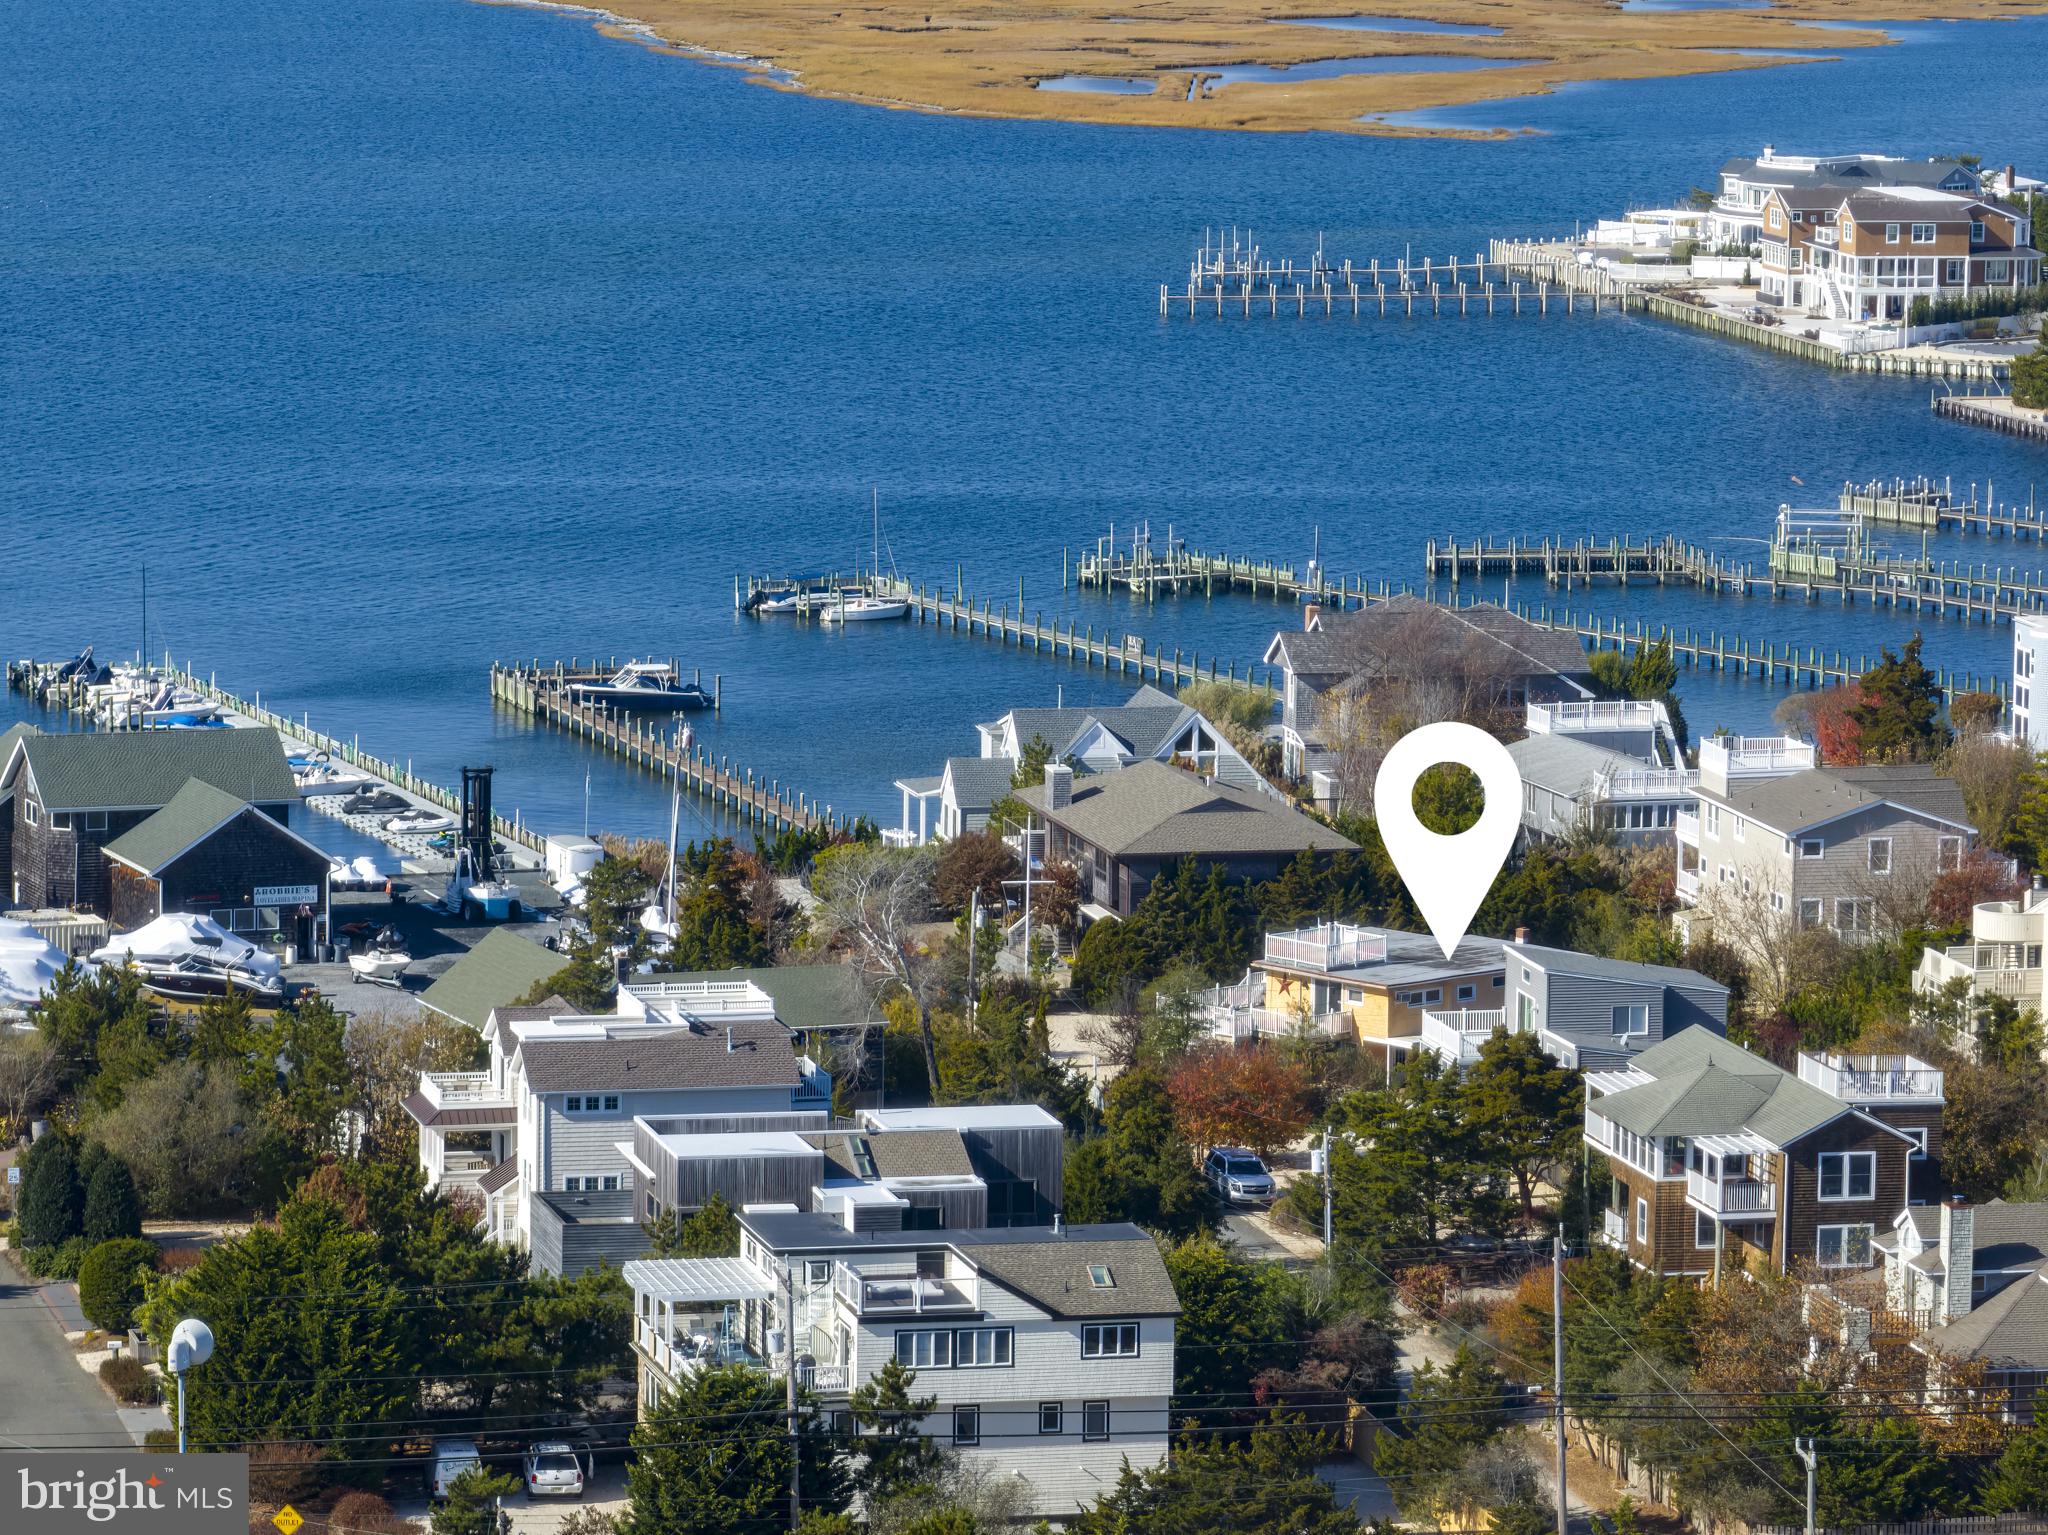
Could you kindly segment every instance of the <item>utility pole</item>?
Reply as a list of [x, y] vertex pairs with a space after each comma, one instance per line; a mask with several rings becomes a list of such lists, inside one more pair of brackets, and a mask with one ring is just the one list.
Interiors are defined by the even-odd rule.
[[1334, 1266], [1333, 1243], [1333, 1203], [1332, 1140], [1330, 1128], [1326, 1125], [1322, 1138], [1321, 1152], [1323, 1191], [1322, 1232], [1325, 1247], [1326, 1263]]
[[1810, 1438], [1794, 1441], [1794, 1450], [1804, 1465], [1806, 1472], [1805, 1507], [1805, 1535], [1816, 1535], [1816, 1491], [1818, 1458], [1816, 1440]]
[[976, 975], [976, 944], [979, 922], [979, 892], [977, 888], [970, 895], [968, 946], [968, 974], [967, 979], [968, 999], [967, 1003], [970, 1026], [975, 1023], [979, 989]]
[[1561, 1231], [1553, 1236], [1553, 1383], [1556, 1450], [1556, 1535], [1568, 1535], [1567, 1452], [1564, 1375], [1562, 1239]]
[[784, 1264], [784, 1287], [788, 1302], [784, 1315], [786, 1404], [791, 1455], [790, 1480], [790, 1530], [795, 1533], [801, 1521], [801, 1443], [797, 1405], [795, 1329], [795, 1272], [793, 1266]]

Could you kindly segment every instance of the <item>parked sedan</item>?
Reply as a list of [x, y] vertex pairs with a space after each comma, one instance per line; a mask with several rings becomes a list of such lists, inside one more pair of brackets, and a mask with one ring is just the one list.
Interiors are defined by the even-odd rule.
[[585, 1487], [585, 1474], [583, 1465], [571, 1444], [561, 1441], [543, 1441], [531, 1446], [524, 1455], [525, 1482], [529, 1496], [581, 1496]]
[[1238, 1147], [1218, 1147], [1210, 1150], [1204, 1160], [1203, 1173], [1205, 1180], [1217, 1195], [1230, 1204], [1270, 1204], [1275, 1197], [1276, 1185], [1263, 1161], [1253, 1152]]

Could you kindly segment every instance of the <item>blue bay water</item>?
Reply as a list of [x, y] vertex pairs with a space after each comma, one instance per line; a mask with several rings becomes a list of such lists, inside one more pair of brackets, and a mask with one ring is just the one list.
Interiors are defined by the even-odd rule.
[[[2042, 450], [1934, 420], [1924, 384], [1841, 376], [1640, 318], [1160, 320], [1156, 302], [1206, 224], [1249, 224], [1274, 252], [1443, 256], [1678, 195], [1757, 146], [1980, 152], [2036, 170], [2048, 162], [2048, 122], [2024, 110], [2048, 61], [2048, 22], [1915, 26], [1912, 42], [1809, 65], [1574, 90], [1458, 115], [1542, 132], [1499, 143], [1176, 132], [958, 120], [799, 98], [722, 68], [602, 37], [583, 18], [452, 0], [362, 0], [320, 9], [115, 1], [95, 8], [28, 7], [0, 64], [0, 532], [0, 653], [133, 652], [141, 566], [149, 566], [151, 647], [450, 782], [463, 762], [496, 762], [501, 800], [547, 830], [579, 827], [587, 765], [595, 824], [651, 833], [666, 824], [663, 795], [638, 774], [491, 709], [484, 679], [492, 657], [670, 653], [725, 680], [725, 714], [696, 724], [715, 749], [839, 807], [894, 818], [893, 779], [972, 747], [972, 724], [1014, 705], [1118, 697], [1116, 678], [924, 628], [865, 625], [837, 635], [733, 614], [734, 573], [845, 566], [866, 553], [871, 488], [904, 573], [1042, 611], [1245, 662], [1292, 612], [1251, 598], [1134, 603], [1060, 592], [1061, 552], [1143, 519], [1203, 546], [1302, 561], [1317, 533], [1331, 569], [1415, 581], [1428, 535], [1679, 534], [1754, 558], [1779, 501], [1824, 499], [1844, 477], [1930, 473], [2025, 495]], [[1558, 595], [1517, 596], [1861, 653], [1910, 634], [1913, 618], [1638, 589]], [[1694, 725], [1761, 726], [1782, 691], [1704, 674], [1684, 680]], [[1927, 619], [1929, 658], [1982, 673], [2003, 669], [2003, 630]], [[1944, 539], [1942, 554], [2033, 565], [2032, 550]]]

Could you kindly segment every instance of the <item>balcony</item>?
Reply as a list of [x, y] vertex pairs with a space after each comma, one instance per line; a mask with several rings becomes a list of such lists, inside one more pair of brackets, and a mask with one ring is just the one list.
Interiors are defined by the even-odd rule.
[[490, 1157], [470, 1152], [450, 1151], [443, 1154], [439, 1171], [431, 1186], [439, 1190], [476, 1188], [481, 1179], [495, 1164]]
[[1449, 1063], [1462, 1065], [1478, 1060], [1480, 1047], [1495, 1031], [1508, 1026], [1505, 1009], [1469, 1009], [1446, 1012], [1423, 1011], [1420, 1038], [1422, 1045]]
[[1675, 826], [1677, 839], [1680, 843], [1697, 847], [1700, 840], [1700, 818], [1697, 811], [1681, 810], [1677, 815]]
[[1352, 1038], [1354, 1030], [1348, 1014], [1340, 1010], [1311, 1013], [1268, 1008], [1257, 1005], [1254, 999], [1265, 995], [1262, 980], [1255, 976], [1234, 986], [1213, 988], [1199, 997], [1197, 1007], [1213, 1037], [1235, 1043], [1258, 1038], [1292, 1038], [1306, 1036], [1343, 1039]]
[[[672, 1340], [647, 1318], [635, 1317], [633, 1344], [655, 1367], [674, 1381], [703, 1369], [733, 1364], [749, 1365], [780, 1379], [786, 1372], [785, 1356], [764, 1357], [748, 1349], [742, 1342], [710, 1332], [692, 1332]], [[843, 1394], [850, 1390], [852, 1371], [847, 1364], [817, 1364], [798, 1357], [796, 1370], [799, 1386], [822, 1395]]]
[[1347, 970], [1385, 962], [1387, 952], [1384, 934], [1344, 924], [1328, 924], [1287, 933], [1267, 934], [1264, 941], [1264, 962], [1279, 967], [1322, 971]]
[[1525, 727], [1529, 733], [1572, 733], [1582, 731], [1653, 731], [1662, 727], [1667, 717], [1665, 706], [1656, 701], [1624, 700], [1545, 703], [1529, 702], [1525, 710]]
[[809, 1057], [799, 1057], [800, 1080], [791, 1090], [792, 1108], [799, 1110], [828, 1108], [831, 1102], [833, 1087], [833, 1077]]
[[419, 1083], [420, 1094], [434, 1109], [503, 1109], [509, 1118], [515, 1106], [509, 1090], [495, 1085], [490, 1072], [422, 1073]]
[[1626, 1221], [1621, 1213], [1611, 1209], [1603, 1210], [1601, 1239], [1612, 1247], [1625, 1250], [1627, 1243]]
[[896, 1317], [914, 1315], [971, 1313], [979, 1310], [977, 1276], [967, 1275], [950, 1277], [919, 1275], [911, 1272], [869, 1273], [844, 1263], [839, 1266], [836, 1288], [840, 1300], [862, 1317]]
[[1666, 800], [1687, 794], [1699, 784], [1698, 770], [1680, 769], [1656, 769], [1646, 767], [1616, 770], [1601, 777], [1602, 797], [1609, 802], [1637, 799]]
[[1675, 871], [1674, 886], [1676, 896], [1685, 903], [1691, 904], [1697, 901], [1701, 888], [1701, 875], [1698, 869], [1688, 870], [1681, 863]]
[[1719, 1181], [1700, 1171], [1687, 1171], [1687, 1193], [1689, 1202], [1715, 1216], [1745, 1216], [1776, 1213], [1776, 1186], [1746, 1178]]
[[2026, 965], [2028, 946], [1999, 943], [1951, 946], [1943, 949], [1924, 948], [1914, 980], [1916, 990], [1926, 993], [1938, 991], [1954, 980], [1965, 980], [1973, 993], [2003, 996], [2024, 1007], [2041, 1005], [2044, 994], [2044, 971], [2040, 965]]
[[1812, 744], [1783, 736], [1742, 737], [1714, 736], [1701, 741], [1698, 758], [1700, 769], [1708, 775], [1717, 775], [1724, 780], [1743, 777], [1776, 776], [1812, 769], [1817, 765], [1816, 749]]
[[1879, 1103], [1940, 1105], [1944, 1100], [1944, 1077], [1941, 1071], [1911, 1056], [1845, 1055], [1800, 1054], [1797, 1073], [1801, 1081], [1843, 1101], [1856, 1104]]

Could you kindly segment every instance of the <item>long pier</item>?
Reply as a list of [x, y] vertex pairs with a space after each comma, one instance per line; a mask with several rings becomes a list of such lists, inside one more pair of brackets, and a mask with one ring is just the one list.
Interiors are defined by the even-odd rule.
[[1669, 536], [1659, 540], [1567, 540], [1558, 537], [1458, 543], [1455, 538], [1427, 541], [1423, 563], [1430, 578], [1447, 577], [1453, 585], [1494, 575], [1541, 575], [1549, 585], [1584, 585], [1604, 580], [1684, 585], [1716, 592], [1732, 588], [1745, 594], [1754, 579], [1747, 567], [1734, 565], [1703, 549]]
[[521, 664], [492, 663], [489, 686], [493, 701], [588, 741], [694, 793], [746, 823], [774, 830], [849, 832], [854, 824], [831, 807], [721, 755], [715, 758], [699, 743], [683, 748], [676, 731], [664, 729], [649, 719], [577, 700], [569, 684], [594, 672], [574, 660], [545, 663], [537, 659]]

